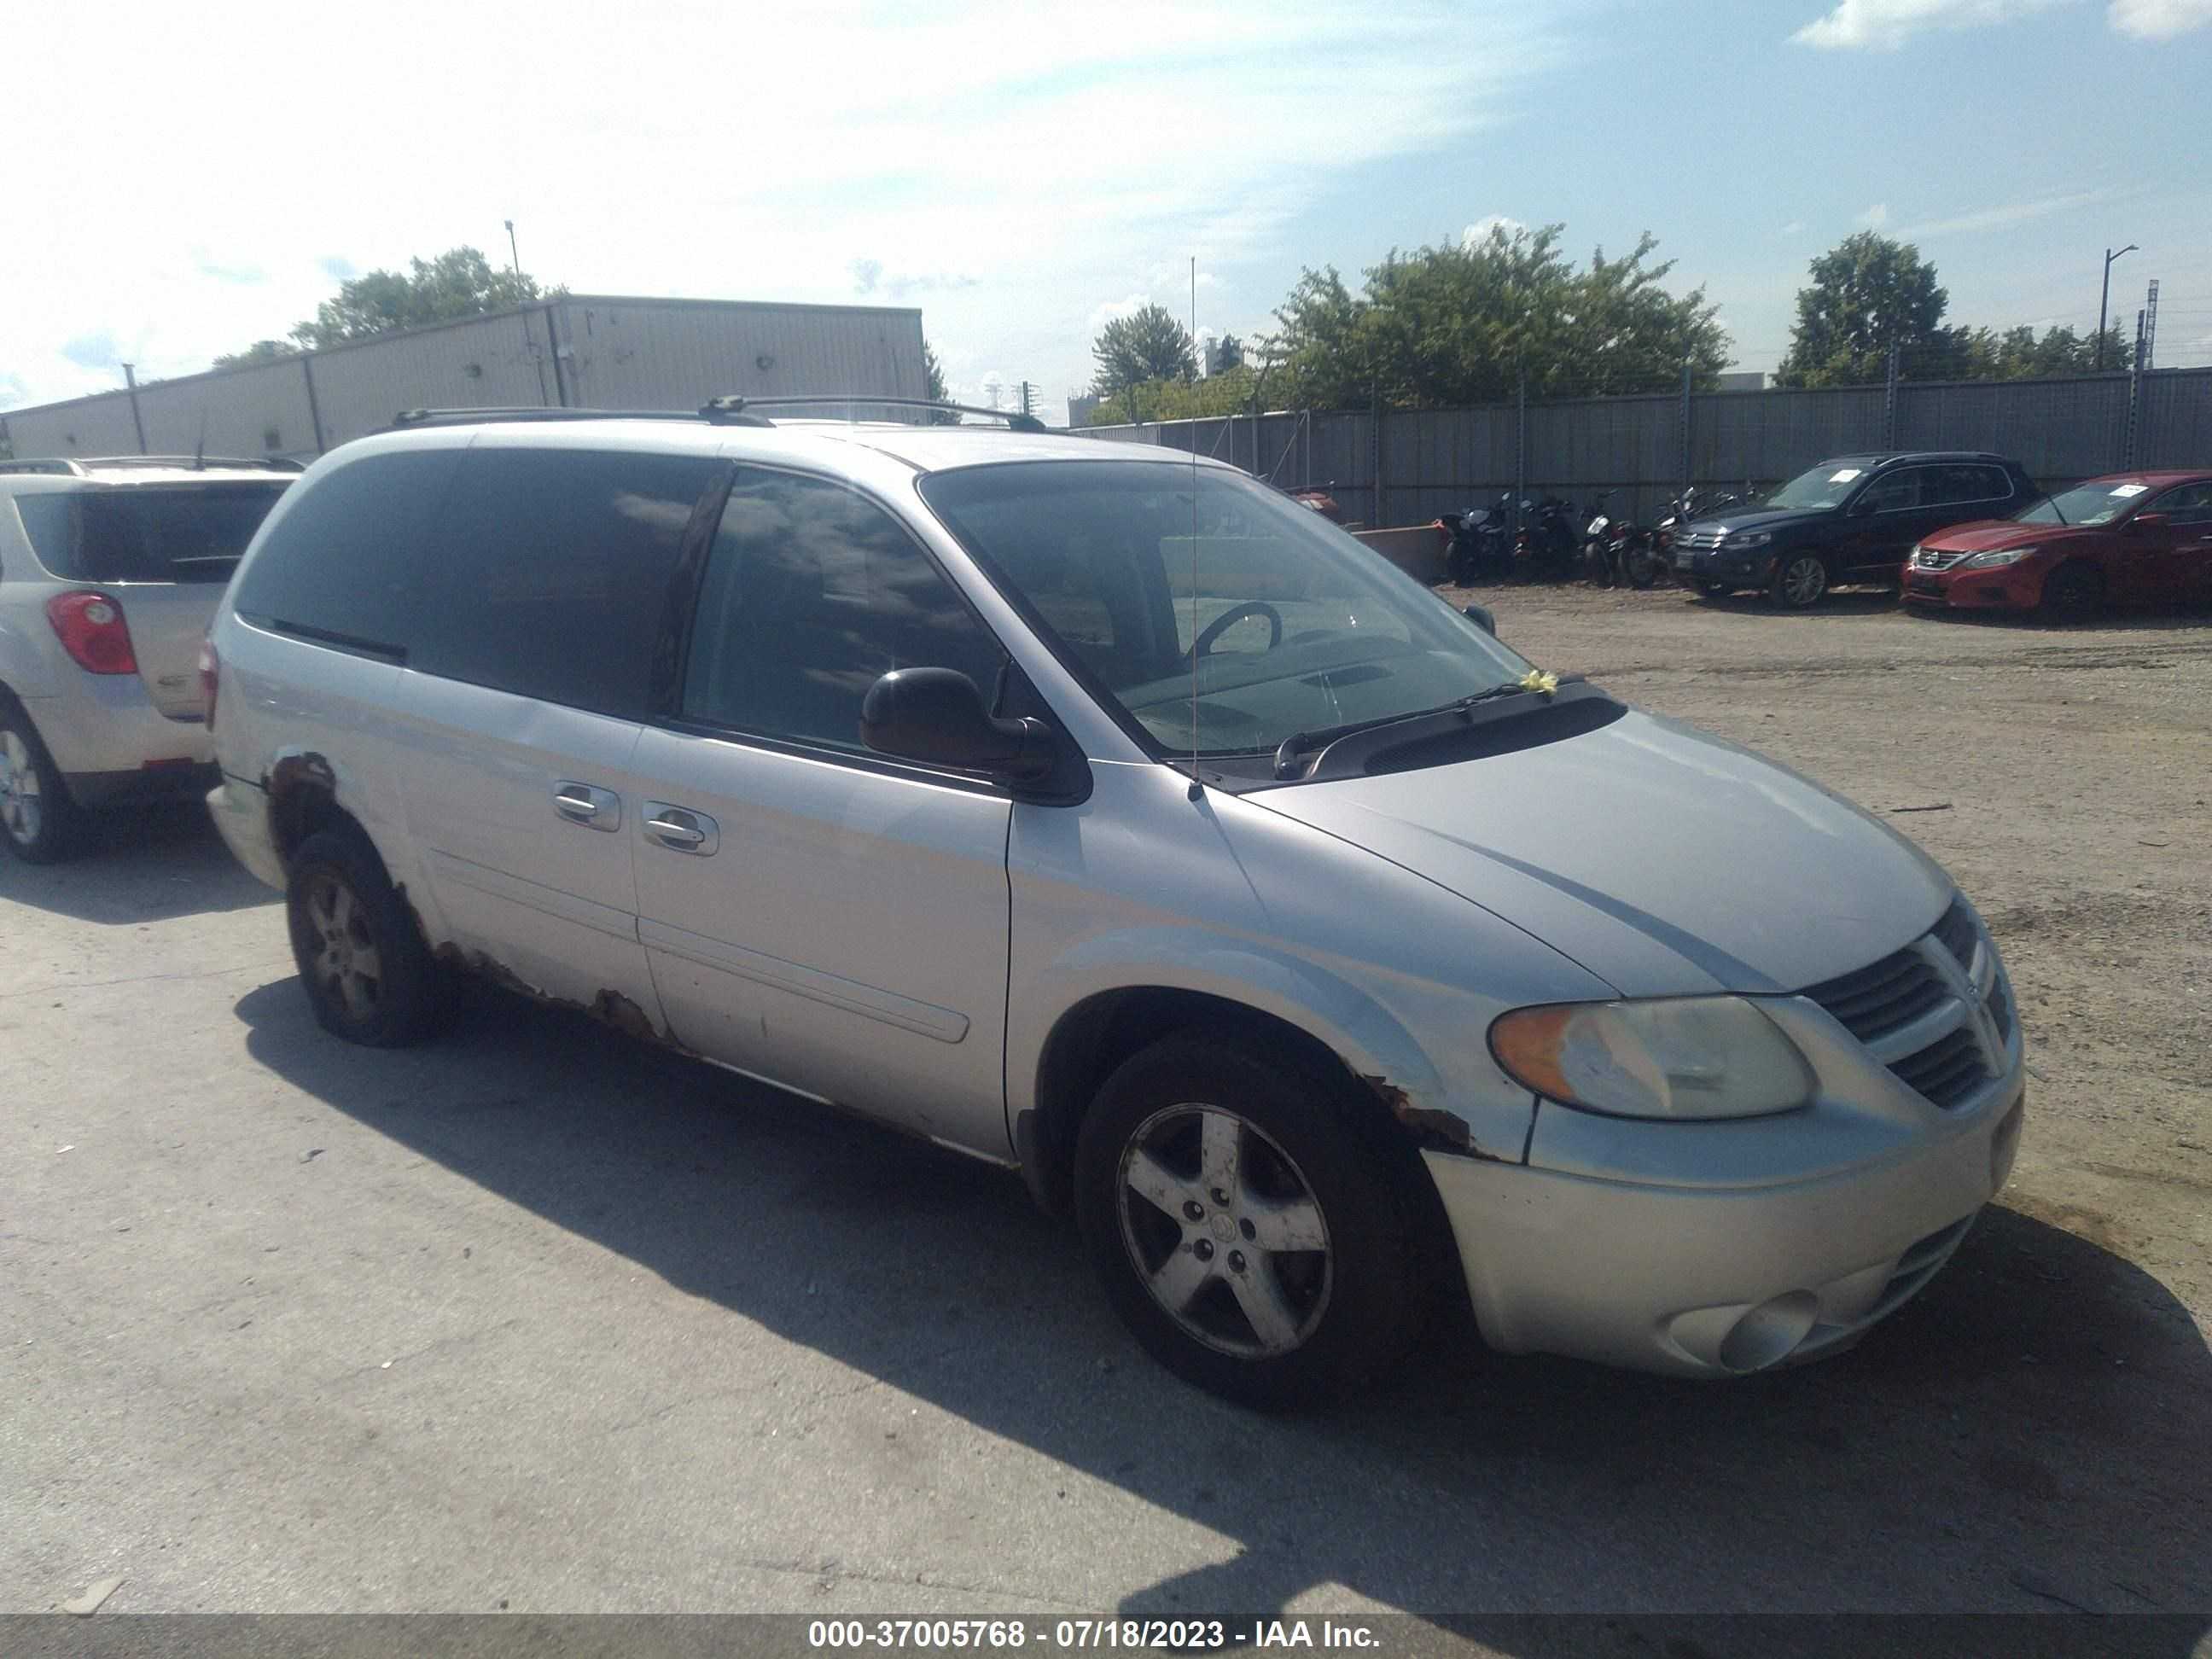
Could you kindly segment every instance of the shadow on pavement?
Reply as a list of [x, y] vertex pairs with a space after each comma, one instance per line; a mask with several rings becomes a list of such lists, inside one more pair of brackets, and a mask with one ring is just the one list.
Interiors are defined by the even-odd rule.
[[[252, 1057], [310, 1094], [497, 1194], [794, 1342], [1236, 1540], [1233, 1559], [1130, 1595], [1130, 1612], [1274, 1611], [1316, 1585], [1429, 1613], [1561, 1609], [2203, 1612], [2212, 1601], [2212, 1356], [2189, 1313], [2156, 1279], [2089, 1241], [2014, 1210], [1993, 1207], [1930, 1289], [1851, 1353], [1802, 1370], [1723, 1386], [1678, 1383], [1551, 1359], [1490, 1357], [1468, 1333], [1437, 1337], [1387, 1392], [1328, 1414], [1268, 1419], [1228, 1407], [1177, 1382], [1148, 1363], [1105, 1310], [1070, 1232], [1037, 1214], [1013, 1176], [613, 1036], [584, 1020], [477, 988], [427, 1078], [420, 1060], [343, 1046], [321, 1034], [289, 979], [255, 989], [236, 1005]], [[2145, 1626], [2136, 1651], [2186, 1652], [2204, 1620]]]
[[0, 851], [0, 898], [100, 926], [131, 925], [187, 915], [222, 913], [278, 902], [278, 896], [238, 865], [199, 802], [106, 811], [94, 816], [88, 829], [88, 845], [74, 860], [56, 865], [31, 866]]

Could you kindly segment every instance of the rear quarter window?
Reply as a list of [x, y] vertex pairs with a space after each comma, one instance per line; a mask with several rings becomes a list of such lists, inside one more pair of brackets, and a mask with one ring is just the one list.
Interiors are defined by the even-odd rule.
[[430, 537], [458, 470], [462, 450], [398, 451], [368, 457], [303, 484], [241, 575], [231, 605], [240, 617], [258, 625], [399, 657], [408, 654], [417, 631]]
[[15, 507], [38, 560], [48, 574], [63, 580], [94, 583], [221, 583], [228, 581], [250, 540], [287, 486], [254, 483], [52, 491], [17, 495]]

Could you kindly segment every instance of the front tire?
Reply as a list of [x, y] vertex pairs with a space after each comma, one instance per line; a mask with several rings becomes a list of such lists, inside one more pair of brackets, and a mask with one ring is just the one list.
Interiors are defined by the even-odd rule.
[[1249, 1406], [1273, 1408], [1341, 1397], [1376, 1379], [1401, 1358], [1431, 1312], [1441, 1251], [1419, 1184], [1428, 1178], [1410, 1144], [1398, 1140], [1376, 1102], [1360, 1099], [1348, 1081], [1293, 1058], [1195, 1033], [1164, 1040], [1126, 1061], [1105, 1083], [1079, 1131], [1075, 1171], [1076, 1212], [1085, 1243], [1110, 1302], [1146, 1350], [1171, 1371], [1210, 1391]]
[[418, 1042], [432, 1032], [447, 1002], [440, 994], [443, 976], [425, 945], [411, 910], [392, 884], [367, 838], [358, 833], [319, 832], [303, 841], [290, 861], [287, 890], [288, 924], [300, 976], [319, 1023], [335, 1036], [368, 1047], [399, 1047]]
[[2046, 621], [2063, 625], [2091, 622], [2104, 608], [2104, 584], [2099, 573], [2085, 565], [2063, 564], [2045, 580], [2037, 610]]
[[1819, 604], [1831, 584], [1826, 562], [1818, 553], [1803, 552], [1783, 556], [1770, 585], [1770, 595], [1777, 605], [1796, 610], [1810, 609]]
[[84, 814], [73, 799], [27, 712], [11, 699], [0, 697], [0, 837], [15, 857], [33, 866], [59, 862], [74, 855], [83, 845]]

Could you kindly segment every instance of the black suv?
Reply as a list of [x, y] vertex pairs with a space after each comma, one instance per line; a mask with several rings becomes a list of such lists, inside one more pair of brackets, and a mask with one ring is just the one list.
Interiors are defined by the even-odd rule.
[[1903, 564], [1919, 539], [1962, 522], [2009, 518], [2040, 497], [2041, 493], [2015, 461], [1979, 451], [1844, 455], [1823, 461], [1763, 498], [1686, 527], [1671, 544], [1675, 573], [1708, 597], [1747, 588], [1765, 589], [1778, 605], [1800, 609], [1815, 605], [1830, 587], [1847, 583], [1899, 584]]

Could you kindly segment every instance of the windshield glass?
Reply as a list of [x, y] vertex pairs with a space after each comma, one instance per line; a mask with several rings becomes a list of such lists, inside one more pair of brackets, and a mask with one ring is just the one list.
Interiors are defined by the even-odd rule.
[[1271, 753], [1289, 737], [1435, 708], [1519, 678], [1530, 665], [1372, 550], [1316, 514], [1239, 474], [1136, 461], [996, 464], [931, 475], [920, 486], [931, 507], [1012, 599], [1024, 604], [1063, 659], [1080, 669], [1169, 756], [1194, 747], [1194, 649], [1196, 646], [1195, 747], [1207, 756]]
[[2080, 485], [2042, 499], [2017, 515], [2018, 521], [2031, 524], [2061, 524], [2093, 526], [2107, 524], [2129, 510], [2147, 491], [2148, 487], [2137, 482], [2105, 480]]
[[1846, 462], [1832, 461], [1821, 464], [1784, 484], [1766, 496], [1760, 504], [1769, 507], [1803, 510], [1832, 508], [1840, 505], [1865, 476], [1864, 469]]
[[51, 574], [65, 580], [109, 583], [139, 581], [226, 583], [264, 517], [282, 494], [287, 484], [223, 483], [66, 490], [19, 495], [15, 506], [40, 562]]

